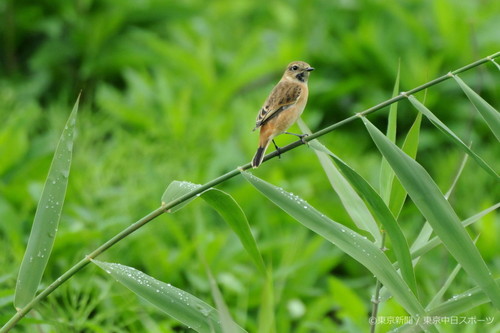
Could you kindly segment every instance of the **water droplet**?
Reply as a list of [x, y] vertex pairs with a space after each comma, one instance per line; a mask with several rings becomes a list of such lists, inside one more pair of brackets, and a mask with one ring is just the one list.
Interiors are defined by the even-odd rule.
[[198, 309], [203, 315], [208, 317], [211, 311], [211, 310], [204, 307], [200, 305], [195, 306], [198, 308]]

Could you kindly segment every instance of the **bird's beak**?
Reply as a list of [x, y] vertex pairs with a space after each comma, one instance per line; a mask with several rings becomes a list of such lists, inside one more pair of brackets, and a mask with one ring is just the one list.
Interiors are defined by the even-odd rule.
[[307, 70], [309, 72], [314, 70], [316, 68], [310, 67], [306, 68], [306, 72]]

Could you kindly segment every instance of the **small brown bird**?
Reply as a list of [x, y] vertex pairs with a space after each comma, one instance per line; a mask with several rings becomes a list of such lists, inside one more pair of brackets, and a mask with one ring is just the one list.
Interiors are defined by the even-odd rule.
[[308, 64], [301, 61], [295, 61], [288, 65], [280, 81], [273, 89], [258, 114], [254, 130], [260, 127], [259, 147], [251, 163], [253, 168], [257, 168], [262, 162], [267, 148], [271, 140], [279, 153], [279, 148], [274, 141], [273, 138], [283, 133], [295, 135], [303, 139], [304, 135], [285, 132], [290, 126], [292, 126], [302, 113], [307, 102], [308, 96], [308, 88], [307, 83], [309, 76], [309, 72], [315, 70]]

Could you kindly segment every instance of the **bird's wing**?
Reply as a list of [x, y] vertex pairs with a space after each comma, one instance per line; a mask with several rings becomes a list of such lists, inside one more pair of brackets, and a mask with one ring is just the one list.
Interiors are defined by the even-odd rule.
[[260, 111], [257, 116], [256, 123], [254, 130], [261, 126], [271, 119], [276, 116], [281, 112], [294, 105], [298, 100], [302, 92], [302, 87], [295, 83], [286, 81], [282, 81], [276, 85]]

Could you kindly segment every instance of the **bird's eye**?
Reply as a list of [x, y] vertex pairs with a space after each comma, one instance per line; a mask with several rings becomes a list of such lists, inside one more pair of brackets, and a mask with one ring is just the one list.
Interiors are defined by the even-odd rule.
[[291, 69], [295, 71], [298, 70], [298, 66], [296, 65], [292, 66]]

